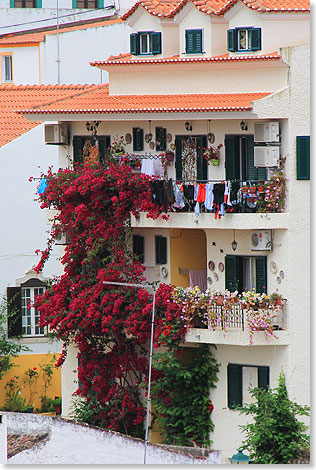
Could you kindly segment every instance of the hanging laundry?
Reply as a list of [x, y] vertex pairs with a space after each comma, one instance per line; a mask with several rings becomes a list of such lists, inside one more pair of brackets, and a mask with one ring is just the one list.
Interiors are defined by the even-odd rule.
[[205, 292], [207, 288], [207, 271], [205, 270], [191, 270], [193, 271], [189, 271], [189, 275], [190, 285], [191, 288], [195, 288], [195, 286], [198, 286], [201, 292]]
[[163, 168], [160, 159], [148, 158], [143, 158], [142, 160], [141, 169], [141, 173], [145, 174], [149, 176], [153, 176], [162, 177], [163, 175]]
[[205, 192], [206, 194], [205, 187], [207, 185], [203, 184], [200, 184], [199, 187], [197, 198], [197, 202], [205, 202]]
[[214, 184], [212, 183], [207, 183], [205, 189], [205, 201], [204, 205], [207, 210], [212, 211], [213, 209], [213, 202], [214, 196], [213, 192]]
[[42, 178], [40, 181], [40, 183], [37, 191], [39, 195], [40, 194], [43, 194], [45, 191], [48, 185], [47, 180], [46, 178]]
[[174, 201], [173, 207], [177, 209], [183, 209], [185, 206], [183, 191], [181, 191], [181, 185], [174, 184], [173, 186], [175, 198], [175, 203]]
[[221, 218], [221, 214], [218, 213], [221, 211], [221, 206], [224, 202], [225, 183], [216, 183], [218, 184], [214, 184], [213, 192], [214, 198], [213, 202], [215, 210], [215, 219], [220, 218]]
[[175, 196], [173, 188], [172, 180], [171, 177], [168, 181], [164, 180], [163, 181], [163, 188], [165, 201], [169, 204], [173, 204], [175, 201]]

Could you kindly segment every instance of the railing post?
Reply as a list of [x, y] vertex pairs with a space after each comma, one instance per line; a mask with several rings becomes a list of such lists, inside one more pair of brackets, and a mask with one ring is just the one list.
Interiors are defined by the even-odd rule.
[[243, 309], [240, 307], [242, 315], [242, 331], [244, 331], [244, 309]]

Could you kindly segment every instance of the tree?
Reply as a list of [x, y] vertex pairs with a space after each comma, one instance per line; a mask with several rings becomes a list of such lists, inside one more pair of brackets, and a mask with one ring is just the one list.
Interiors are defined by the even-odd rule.
[[253, 416], [253, 422], [240, 426], [247, 436], [241, 447], [248, 450], [250, 459], [256, 464], [287, 464], [300, 457], [309, 445], [309, 436], [305, 433], [307, 426], [298, 420], [296, 416], [309, 416], [309, 407], [300, 405], [294, 402], [289, 399], [285, 381], [285, 377], [282, 372], [279, 377], [279, 381], [277, 389], [265, 389], [255, 388], [251, 390], [251, 395], [255, 397], [257, 401], [239, 408], [241, 413]]
[[0, 379], [10, 370], [13, 365], [12, 358], [18, 356], [21, 351], [25, 351], [30, 349], [23, 345], [19, 345], [16, 341], [17, 338], [8, 338], [7, 333], [7, 321], [8, 315], [14, 315], [13, 311], [11, 314], [7, 313], [7, 307], [8, 303], [6, 298], [4, 297], [0, 304]]

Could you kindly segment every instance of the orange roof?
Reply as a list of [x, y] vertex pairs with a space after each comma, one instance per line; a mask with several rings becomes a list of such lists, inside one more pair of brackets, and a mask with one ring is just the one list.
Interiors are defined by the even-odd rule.
[[19, 107], [31, 107], [51, 103], [59, 99], [72, 96], [87, 90], [95, 89], [96, 85], [21, 85], [17, 86], [11, 85], [0, 85], [0, 146], [5, 145], [40, 124], [40, 122], [31, 122], [19, 114], [14, 111]]
[[[0, 37], [0, 46], [13, 45], [19, 45], [39, 43], [44, 41], [46, 35], [57, 35], [57, 28], [49, 31], [20, 34], [11, 33]], [[103, 20], [91, 23], [75, 25], [70, 27], [60, 28], [59, 33], [61, 33], [91, 28], [103, 26], [108, 26], [119, 23], [123, 23], [122, 19], [103, 19]]]
[[260, 61], [277, 60], [281, 59], [281, 55], [277, 52], [273, 52], [269, 54], [253, 55], [242, 55], [230, 56], [226, 54], [218, 56], [208, 57], [184, 57], [182, 58], [178, 55], [166, 58], [136, 58], [129, 53], [123, 54], [116, 56], [110, 56], [107, 61], [100, 61], [90, 62], [90, 66], [100, 66], [123, 65], [135, 65], [150, 64], [183, 63], [197, 63], [202, 62], [206, 63], [211, 62], [218, 63], [246, 61]]
[[229, 0], [183, 0], [179, 2], [173, 2], [161, 0], [146, 0], [137, 2], [130, 10], [128, 10], [121, 18], [125, 20], [134, 13], [135, 10], [140, 6], [152, 15], [160, 17], [166, 17], [170, 18], [175, 16], [189, 1], [200, 11], [206, 14], [213, 15], [222, 15], [232, 7], [236, 3], [239, 1], [243, 3], [249, 8], [259, 11], [266, 12], [298, 12], [296, 11], [304, 12], [310, 10], [310, 4], [309, 0]]
[[172, 113], [185, 112], [205, 112], [228, 111], [247, 111], [252, 109], [251, 102], [263, 98], [271, 93], [245, 93], [223, 94], [189, 94], [167, 95], [109, 95], [109, 93], [107, 85], [99, 85], [93, 89], [84, 91], [69, 99], [63, 99], [46, 106], [38, 106], [32, 109], [23, 108], [19, 108], [18, 113], [29, 115], [68, 114], [119, 114], [142, 113], [155, 113], [168, 112]]

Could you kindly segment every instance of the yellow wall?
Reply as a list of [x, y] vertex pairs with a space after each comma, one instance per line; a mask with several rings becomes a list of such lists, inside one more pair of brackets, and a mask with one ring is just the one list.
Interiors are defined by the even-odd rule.
[[[170, 235], [170, 281], [174, 286], [187, 287], [190, 285], [189, 278], [189, 270], [207, 270], [206, 239], [205, 231], [198, 229], [172, 229]], [[187, 270], [185, 274], [179, 274], [179, 268]]]
[[[36, 388], [37, 392], [34, 401], [35, 408], [40, 408], [41, 404], [41, 396], [43, 393], [42, 386], [43, 388], [43, 380], [41, 375], [40, 364], [48, 363], [55, 356], [52, 354], [29, 354], [25, 355], [21, 355], [13, 359], [12, 361], [14, 365], [0, 381], [0, 409], [4, 405], [5, 399], [5, 385], [12, 377], [17, 376], [18, 378], [18, 383], [23, 386], [22, 395], [28, 402], [29, 398], [29, 390], [27, 384], [23, 384], [24, 373], [27, 369], [35, 367], [37, 372], [39, 372], [40, 376], [36, 383]], [[47, 394], [49, 398], [61, 397], [61, 373], [60, 368], [54, 368], [54, 373], [52, 379], [51, 385], [48, 389]], [[53, 366], [55, 363], [61, 354], [55, 354], [56, 360], [53, 361]]]

